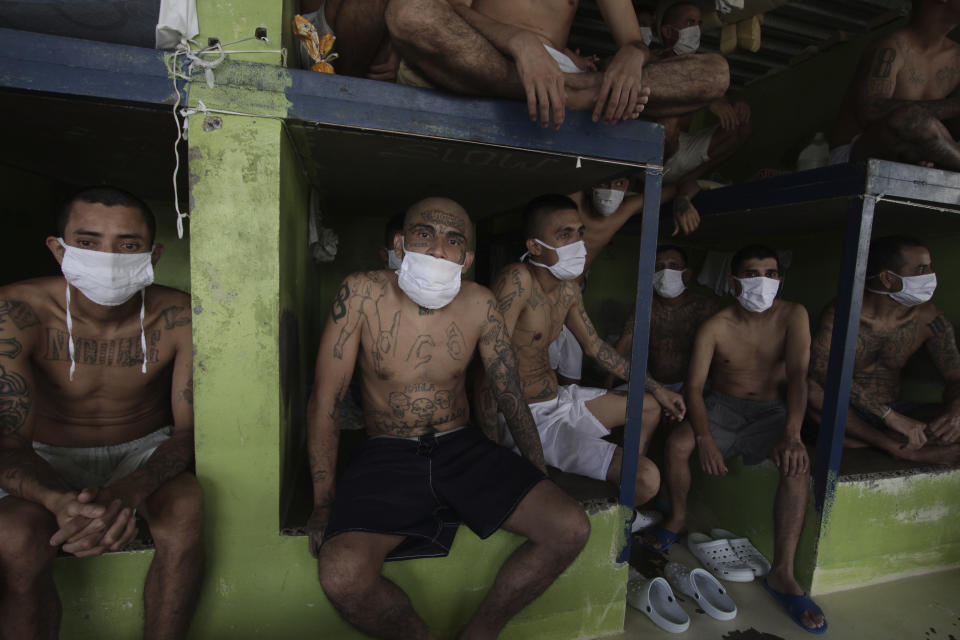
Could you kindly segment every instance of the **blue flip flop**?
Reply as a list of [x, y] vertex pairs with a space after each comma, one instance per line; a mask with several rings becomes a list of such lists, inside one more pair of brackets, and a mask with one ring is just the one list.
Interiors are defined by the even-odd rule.
[[781, 593], [775, 590], [768, 584], [766, 580], [762, 580], [762, 584], [766, 591], [779, 602], [786, 612], [794, 621], [799, 626], [806, 631], [813, 634], [823, 634], [827, 632], [828, 625], [825, 616], [823, 626], [818, 628], [809, 628], [802, 623], [803, 614], [808, 611], [812, 611], [822, 616], [823, 613], [819, 606], [806, 594], [798, 595]]
[[[660, 526], [654, 526], [640, 532], [641, 536], [641, 545], [648, 550], [657, 553], [663, 553], [678, 540], [680, 534], [672, 531]], [[661, 546], [657, 548], [647, 543], [644, 537], [649, 534], [656, 538], [657, 543]]]

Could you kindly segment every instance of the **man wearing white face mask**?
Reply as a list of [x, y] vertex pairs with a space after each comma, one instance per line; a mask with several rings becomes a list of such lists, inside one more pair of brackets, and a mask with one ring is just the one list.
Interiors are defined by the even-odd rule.
[[[807, 402], [807, 372], [810, 350], [810, 335], [807, 312], [803, 306], [777, 298], [781, 277], [778, 255], [767, 247], [755, 245], [742, 248], [733, 256], [728, 282], [738, 301], [706, 320], [697, 332], [685, 388], [690, 422], [677, 426], [667, 440], [666, 485], [673, 511], [662, 527], [651, 531], [644, 541], [650, 550], [663, 551], [679, 537], [686, 525], [686, 504], [691, 482], [689, 459], [697, 450], [700, 464], [706, 474], [723, 475], [728, 471], [724, 459], [741, 455], [745, 464], [756, 464], [769, 458], [779, 467], [780, 477], [774, 509], [774, 555], [772, 568], [765, 580], [765, 587], [790, 613], [796, 623], [807, 630], [820, 630], [827, 625], [822, 613], [794, 577], [794, 558], [807, 506], [811, 466], [807, 451], [801, 440], [801, 428]], [[710, 392], [703, 393], [709, 376]]]
[[[308, 444], [314, 489], [314, 510], [307, 524], [311, 552], [318, 557], [320, 584], [330, 601], [348, 622], [372, 637], [434, 638], [403, 592], [380, 574], [384, 560], [447, 555], [460, 521], [484, 539], [501, 527], [528, 538], [502, 566], [495, 584], [463, 630], [463, 637], [495, 637], [511, 618], [546, 589], [577, 556], [589, 536], [589, 523], [581, 507], [545, 477], [542, 449], [532, 417], [522, 396], [515, 355], [494, 297], [487, 288], [460, 278], [472, 266], [472, 224], [464, 208], [445, 198], [427, 198], [408, 209], [402, 234], [395, 239], [394, 249], [402, 258], [400, 269], [353, 273], [343, 281], [323, 333], [317, 357], [316, 378], [308, 409]], [[475, 351], [479, 353], [496, 400], [523, 455], [498, 447], [470, 423], [464, 375]], [[366, 428], [370, 438], [355, 455], [342, 477], [336, 480], [338, 406], [356, 366], [361, 380]]]
[[[952, 323], [930, 300], [938, 284], [929, 252], [920, 239], [904, 236], [888, 236], [875, 239], [870, 247], [851, 391], [850, 408], [847, 414], [845, 445], [853, 447], [872, 446], [882, 449], [892, 456], [913, 461], [955, 465], [960, 463], [960, 358]], [[899, 398], [901, 371], [907, 360], [924, 345], [945, 382], [942, 405], [923, 405]], [[830, 305], [824, 313], [812, 347], [810, 383], [810, 416], [819, 423], [833, 328], [834, 306]]]
[[[751, 134], [750, 109], [747, 103], [742, 101], [730, 102], [725, 95], [713, 100], [705, 107], [719, 120], [719, 124], [690, 133], [691, 114], [657, 119], [666, 128], [663, 184], [677, 185], [677, 192], [674, 201], [674, 217], [677, 222], [674, 235], [681, 231], [685, 234], [691, 233], [699, 224], [699, 214], [690, 201], [700, 192], [696, 181], [705, 176], [739, 149]], [[662, 14], [660, 25], [660, 35], [663, 47], [657, 52], [661, 59], [682, 59], [696, 53], [700, 45], [701, 13], [697, 4], [680, 2], [669, 5]]]
[[[652, 303], [648, 363], [649, 372], [659, 381], [673, 391], [680, 391], [687, 373], [695, 335], [697, 330], [702, 323], [721, 309], [722, 305], [720, 298], [687, 288], [693, 277], [693, 273], [689, 267], [685, 251], [680, 246], [662, 245], [657, 248], [654, 278], [654, 297]], [[632, 311], [624, 324], [623, 333], [614, 348], [623, 356], [629, 358], [632, 348], [635, 319]], [[611, 378], [606, 386], [612, 386], [615, 381]]]
[[18, 583], [0, 586], [0, 638], [56, 637], [61, 612], [50, 570], [58, 547], [81, 558], [124, 547], [136, 534], [135, 513], [145, 516], [157, 549], [145, 585], [145, 638], [185, 638], [198, 591], [203, 562], [201, 489], [190, 469], [193, 457], [193, 399], [191, 306], [188, 294], [150, 283], [163, 247], [154, 244], [156, 225], [151, 211], [136, 197], [108, 186], [81, 191], [64, 207], [57, 221], [59, 236], [47, 238], [47, 246], [61, 266], [64, 276], [35, 279], [0, 288], [0, 527], [0, 567]]
[[401, 262], [401, 258], [394, 249], [394, 241], [397, 235], [401, 235], [405, 213], [402, 212], [391, 217], [386, 224], [383, 238], [384, 242], [383, 246], [378, 249], [380, 259], [383, 266], [391, 270], [396, 271], [400, 268]]
[[[493, 288], [517, 354], [519, 373], [524, 394], [537, 423], [547, 463], [562, 470], [619, 485], [623, 450], [602, 438], [626, 422], [626, 393], [574, 385], [560, 386], [549, 364], [548, 347], [565, 323], [587, 353], [606, 370], [626, 379], [630, 377], [630, 365], [599, 337], [584, 308], [580, 290], [575, 281], [582, 272], [586, 259], [583, 231], [576, 204], [565, 195], [540, 196], [527, 205], [525, 213], [528, 257], [526, 261], [508, 265], [498, 274]], [[652, 431], [660, 419], [662, 410], [681, 420], [685, 412], [682, 398], [647, 377], [640, 451], [645, 452]], [[655, 494], [659, 486], [659, 471], [652, 461], [641, 455], [636, 480], [636, 505], [641, 505]]]

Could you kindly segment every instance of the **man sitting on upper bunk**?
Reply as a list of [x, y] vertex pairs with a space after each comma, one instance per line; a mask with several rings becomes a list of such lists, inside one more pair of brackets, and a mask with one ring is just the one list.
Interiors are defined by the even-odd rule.
[[[505, 266], [498, 275], [493, 287], [518, 359], [518, 369], [525, 400], [529, 402], [544, 448], [545, 461], [560, 470], [589, 477], [619, 486], [623, 449], [604, 439], [612, 428], [625, 425], [627, 398], [626, 392], [559, 384], [549, 364], [548, 348], [565, 323], [587, 353], [604, 369], [626, 379], [630, 377], [630, 365], [599, 337], [586, 312], [576, 279], [582, 274], [586, 258], [582, 225], [576, 203], [566, 196], [551, 194], [536, 198], [527, 205], [525, 212], [527, 260]], [[643, 455], [662, 412], [681, 420], [686, 410], [680, 395], [666, 389], [648, 375], [646, 382], [641, 449]], [[635, 506], [642, 504], [655, 495], [659, 487], [659, 471], [653, 462], [641, 454], [637, 468]], [[486, 401], [484, 423], [495, 422], [497, 417], [490, 418], [490, 403]]]
[[58, 638], [61, 610], [51, 567], [59, 549], [82, 558], [120, 549], [136, 536], [136, 512], [146, 518], [156, 549], [144, 586], [144, 638], [185, 638], [202, 578], [203, 492], [191, 469], [194, 453], [194, 434], [191, 301], [187, 293], [153, 284], [153, 269], [163, 249], [155, 244], [156, 222], [148, 207], [133, 195], [107, 186], [81, 191], [66, 204], [57, 221], [59, 235], [46, 240], [64, 275], [23, 281], [0, 288], [0, 577], [0, 638]]
[[[756, 464], [769, 458], [779, 467], [780, 477], [774, 508], [775, 540], [773, 566], [764, 583], [767, 589], [784, 607], [798, 625], [809, 631], [819, 631], [827, 625], [821, 611], [806, 595], [794, 576], [794, 559], [807, 505], [810, 475], [809, 456], [800, 436], [806, 402], [810, 336], [807, 312], [802, 305], [777, 299], [782, 277], [778, 256], [771, 248], [755, 245], [742, 248], [732, 257], [728, 283], [738, 301], [708, 319], [697, 332], [685, 388], [690, 420], [674, 429], [667, 440], [666, 485], [674, 511], [662, 526], [650, 529], [644, 537], [644, 546], [662, 553], [680, 536], [686, 524], [686, 505], [691, 482], [689, 459], [696, 449], [702, 469], [711, 476], [727, 474], [725, 459], [741, 454], [745, 464]], [[704, 393], [708, 376], [711, 388]]]
[[960, 145], [956, 140], [960, 130], [960, 46], [948, 36], [960, 22], [960, 3], [950, 0], [914, 0], [909, 24], [882, 37], [868, 47], [862, 57], [854, 79], [844, 99], [831, 143], [830, 164], [861, 161], [871, 157], [936, 167], [960, 172]]
[[[914, 461], [955, 465], [960, 463], [960, 355], [951, 321], [930, 301], [937, 284], [929, 251], [919, 239], [904, 236], [888, 236], [873, 240], [870, 247], [851, 390], [850, 407], [847, 413], [845, 447], [877, 447], [895, 457]], [[946, 383], [942, 405], [920, 405], [900, 399], [900, 373], [908, 359], [924, 345]], [[809, 415], [820, 422], [833, 327], [835, 308], [831, 304], [824, 312], [812, 346]]]
[[[650, 336], [648, 344], [648, 371], [662, 384], [672, 391], [681, 392], [689, 366], [690, 358], [696, 333], [701, 324], [720, 310], [723, 305], [720, 298], [687, 287], [694, 275], [688, 264], [686, 252], [680, 247], [672, 245], [662, 245], [657, 248], [653, 286], [654, 293], [650, 315]], [[632, 352], [635, 317], [635, 311], [631, 311], [624, 325], [622, 334], [614, 349], [625, 358], [629, 358]], [[609, 387], [615, 382], [612, 377], [608, 382]]]
[[[698, 181], [741, 148], [752, 133], [751, 112], [748, 104], [743, 101], [730, 102], [724, 94], [706, 104], [705, 108], [717, 117], [719, 123], [690, 134], [691, 114], [655, 119], [666, 128], [665, 135], [663, 184], [676, 188], [664, 201], [672, 200], [674, 217], [676, 221], [686, 220], [687, 224], [675, 224], [673, 236], [682, 231], [686, 236], [699, 226], [700, 216], [691, 200], [700, 192]], [[660, 33], [663, 46], [655, 52], [660, 60], [682, 59], [694, 56], [700, 45], [701, 11], [696, 3], [678, 2], [666, 7], [661, 20]]]
[[710, 54], [681, 57], [660, 61], [654, 59], [644, 41], [631, 0], [598, 0], [601, 11], [619, 50], [599, 73], [591, 60], [565, 49], [578, 2], [567, 0], [535, 0], [523, 3], [512, 0], [389, 0], [386, 17], [393, 44], [403, 58], [397, 78], [400, 83], [438, 86], [458, 93], [526, 100], [530, 119], [548, 127], [552, 117], [554, 129], [563, 124], [565, 107], [592, 112], [594, 121], [604, 120], [608, 125], [643, 114], [658, 117], [690, 113], [724, 94], [729, 84], [729, 67], [722, 56]]
[[[315, 506], [307, 525], [312, 553], [318, 555], [320, 584], [332, 604], [351, 625], [377, 638], [422, 639], [435, 637], [400, 588], [380, 574], [385, 560], [446, 556], [461, 521], [483, 539], [502, 528], [528, 538], [503, 564], [493, 586], [461, 634], [461, 638], [494, 638], [511, 618], [543, 592], [578, 555], [589, 535], [589, 521], [581, 507], [546, 478], [542, 447], [518, 380], [516, 358], [494, 296], [485, 287], [460, 279], [473, 263], [472, 224], [466, 210], [447, 198], [427, 198], [408, 209], [402, 234], [395, 237], [394, 250], [402, 261], [398, 271], [384, 270], [353, 273], [344, 279], [323, 332], [317, 358], [316, 378], [309, 405], [308, 442]], [[470, 424], [464, 375], [476, 350], [479, 354], [496, 396], [523, 457], [496, 445]], [[337, 411], [355, 367], [359, 367], [366, 429], [370, 437], [335, 484], [338, 444]]]

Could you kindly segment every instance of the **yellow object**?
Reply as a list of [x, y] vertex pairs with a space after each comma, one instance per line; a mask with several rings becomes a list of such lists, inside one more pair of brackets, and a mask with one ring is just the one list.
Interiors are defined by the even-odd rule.
[[757, 52], [761, 46], [761, 29], [760, 16], [756, 15], [737, 23], [737, 42], [740, 48], [752, 52]]
[[737, 47], [737, 24], [724, 24], [721, 29], [720, 38], [720, 43], [719, 48], [722, 55], [727, 55], [733, 52]]
[[339, 56], [335, 53], [330, 53], [336, 39], [333, 35], [328, 33], [319, 38], [315, 26], [308, 20], [301, 15], [296, 15], [293, 20], [293, 31], [299, 41], [303, 44], [314, 63], [310, 68], [313, 71], [331, 74], [335, 74], [334, 68], [330, 63]]

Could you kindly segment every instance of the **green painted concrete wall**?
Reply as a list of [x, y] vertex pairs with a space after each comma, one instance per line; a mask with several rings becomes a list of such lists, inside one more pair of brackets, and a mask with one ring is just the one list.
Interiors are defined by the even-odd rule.
[[944, 471], [935, 473], [922, 473], [905, 477], [881, 477], [841, 481], [837, 488], [834, 505], [821, 533], [817, 566], [813, 583], [815, 592], [820, 593], [852, 588], [895, 579], [909, 575], [960, 566], [960, 509], [956, 498], [960, 491], [960, 471]]

